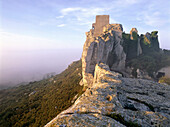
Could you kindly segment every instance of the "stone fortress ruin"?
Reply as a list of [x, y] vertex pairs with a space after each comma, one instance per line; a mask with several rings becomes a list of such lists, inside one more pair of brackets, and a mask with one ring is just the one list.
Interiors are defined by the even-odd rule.
[[[92, 30], [91, 28], [89, 32], [86, 32], [86, 41], [83, 48], [82, 59], [82, 68], [83, 80], [84, 84], [88, 85], [92, 83], [91, 79], [93, 79], [96, 64], [103, 63], [109, 66], [110, 70], [118, 72], [122, 74], [126, 77], [131, 77], [135, 76], [131, 73], [135, 71], [138, 77], [142, 78], [151, 79], [151, 77], [149, 77], [148, 72], [145, 73], [140, 69], [137, 68], [136, 71], [133, 67], [127, 66], [127, 61], [129, 61], [133, 59], [142, 54], [147, 54], [150, 52], [159, 52], [160, 50], [158, 38], [158, 34], [157, 36], [158, 31], [153, 31], [150, 33], [148, 32], [145, 34], [138, 35], [138, 31], [136, 28], [132, 28], [130, 32], [131, 33], [124, 33], [122, 24], [116, 24], [118, 23], [110, 24], [109, 21], [109, 15], [98, 15], [97, 14], [95, 23], [92, 24]], [[167, 72], [165, 72], [165, 76], [167, 76]]]
[[96, 18], [96, 23], [93, 23], [92, 26], [94, 36], [96, 36], [100, 35], [103, 31], [104, 26], [105, 26], [109, 24], [109, 15], [97, 15]]
[[121, 24], [110, 24], [109, 21], [109, 15], [96, 15], [96, 22], [92, 24], [92, 30], [91, 28], [89, 32], [86, 32], [86, 36], [96, 37], [99, 36], [104, 32], [107, 32], [105, 31], [112, 27], [113, 28], [114, 26], [114, 30], [119, 30], [117, 31], [123, 32], [123, 28]]

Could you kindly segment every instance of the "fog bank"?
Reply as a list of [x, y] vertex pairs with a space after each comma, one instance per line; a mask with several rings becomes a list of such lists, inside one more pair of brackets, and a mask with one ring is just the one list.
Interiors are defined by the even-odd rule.
[[72, 63], [73, 61], [78, 60], [81, 58], [82, 49], [58, 49], [54, 50], [50, 50], [22, 51], [3, 51], [1, 55], [0, 70], [0, 86], [6, 85], [7, 86], [13, 86], [23, 82], [27, 82], [34, 81], [42, 79], [45, 74], [53, 72], [56, 72], [57, 74], [61, 72], [68, 67], [68, 65]]

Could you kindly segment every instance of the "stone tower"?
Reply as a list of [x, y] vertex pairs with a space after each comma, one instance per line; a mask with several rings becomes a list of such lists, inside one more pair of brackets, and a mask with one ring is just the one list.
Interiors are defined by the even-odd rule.
[[99, 35], [103, 32], [103, 27], [109, 24], [109, 15], [97, 15], [96, 18], [96, 22], [92, 24], [93, 34], [94, 38], [95, 37]]

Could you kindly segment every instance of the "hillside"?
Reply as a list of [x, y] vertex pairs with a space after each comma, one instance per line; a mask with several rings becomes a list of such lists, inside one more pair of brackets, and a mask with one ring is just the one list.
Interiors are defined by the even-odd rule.
[[160, 50], [160, 52], [156, 52], [154, 51], [146, 54], [142, 54], [137, 57], [133, 58], [134, 59], [128, 60], [126, 63], [127, 68], [128, 66], [133, 68], [132, 72], [135, 72], [133, 73], [132, 73], [134, 77], [137, 77], [137, 72], [136, 74], [137, 69], [139, 69], [145, 72], [147, 72], [148, 75], [154, 79], [156, 79], [156, 75], [153, 74], [157, 72], [162, 68], [165, 67], [170, 66], [170, 51], [168, 50]]
[[66, 109], [70, 106], [71, 106], [74, 101], [72, 102], [73, 98], [77, 95], [77, 98], [82, 92], [82, 88], [79, 84], [80, 80], [82, 79], [81, 72], [81, 60], [74, 62], [64, 71], [60, 74], [48, 79], [35, 82], [31, 82], [27, 85], [19, 86], [20, 87], [15, 87], [0, 91], [0, 127], [17, 127], [30, 126], [37, 127], [45, 125], [48, 122], [58, 114], [62, 111]]

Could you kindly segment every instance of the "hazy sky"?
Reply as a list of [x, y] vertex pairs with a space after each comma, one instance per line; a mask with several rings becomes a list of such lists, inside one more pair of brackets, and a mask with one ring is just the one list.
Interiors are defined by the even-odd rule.
[[[2, 67], [4, 71], [11, 66], [16, 62], [14, 58], [17, 57], [18, 61], [24, 61], [28, 58], [24, 56], [26, 52], [30, 53], [29, 55], [42, 57], [42, 59], [45, 52], [46, 56], [50, 55], [49, 51], [61, 51], [53, 55], [54, 59], [58, 59], [59, 54], [68, 54], [63, 52], [68, 50], [70, 51], [70, 61], [77, 59], [81, 56], [81, 53], [85, 39], [85, 32], [91, 28], [91, 24], [95, 21], [95, 16], [105, 14], [110, 15], [110, 23], [121, 23], [123, 26], [125, 32], [129, 33], [132, 27], [136, 27], [140, 33], [150, 32], [154, 30], [159, 30], [159, 37], [161, 48], [170, 49], [170, 0], [0, 0], [0, 69], [1, 67], [0, 74], [2, 78]], [[76, 50], [79, 55], [74, 56], [76, 54], [72, 52]], [[39, 54], [43, 54], [43, 55], [39, 56], [35, 51], [39, 51]], [[23, 64], [17, 66], [23, 66], [26, 64], [23, 62]], [[13, 58], [13, 61], [7, 60], [12, 58]], [[48, 62], [49, 66], [52, 63]], [[41, 65], [42, 62], [38, 63]], [[67, 64], [70, 62], [68, 60]], [[20, 57], [17, 55], [20, 54]]]
[[1, 0], [1, 28], [0, 28], [2, 39], [1, 43], [5, 43], [3, 45], [4, 50], [11, 49], [29, 50], [38, 49], [45, 49], [68, 48], [81, 48], [85, 40], [85, 32], [91, 28], [91, 24], [95, 21], [95, 15], [103, 14], [107, 14], [111, 16], [110, 23], [120, 23], [123, 25], [125, 32], [129, 32], [132, 27], [136, 27], [140, 33], [150, 32], [153, 30], [158, 30], [161, 44], [161, 47], [170, 49], [170, 0]]

